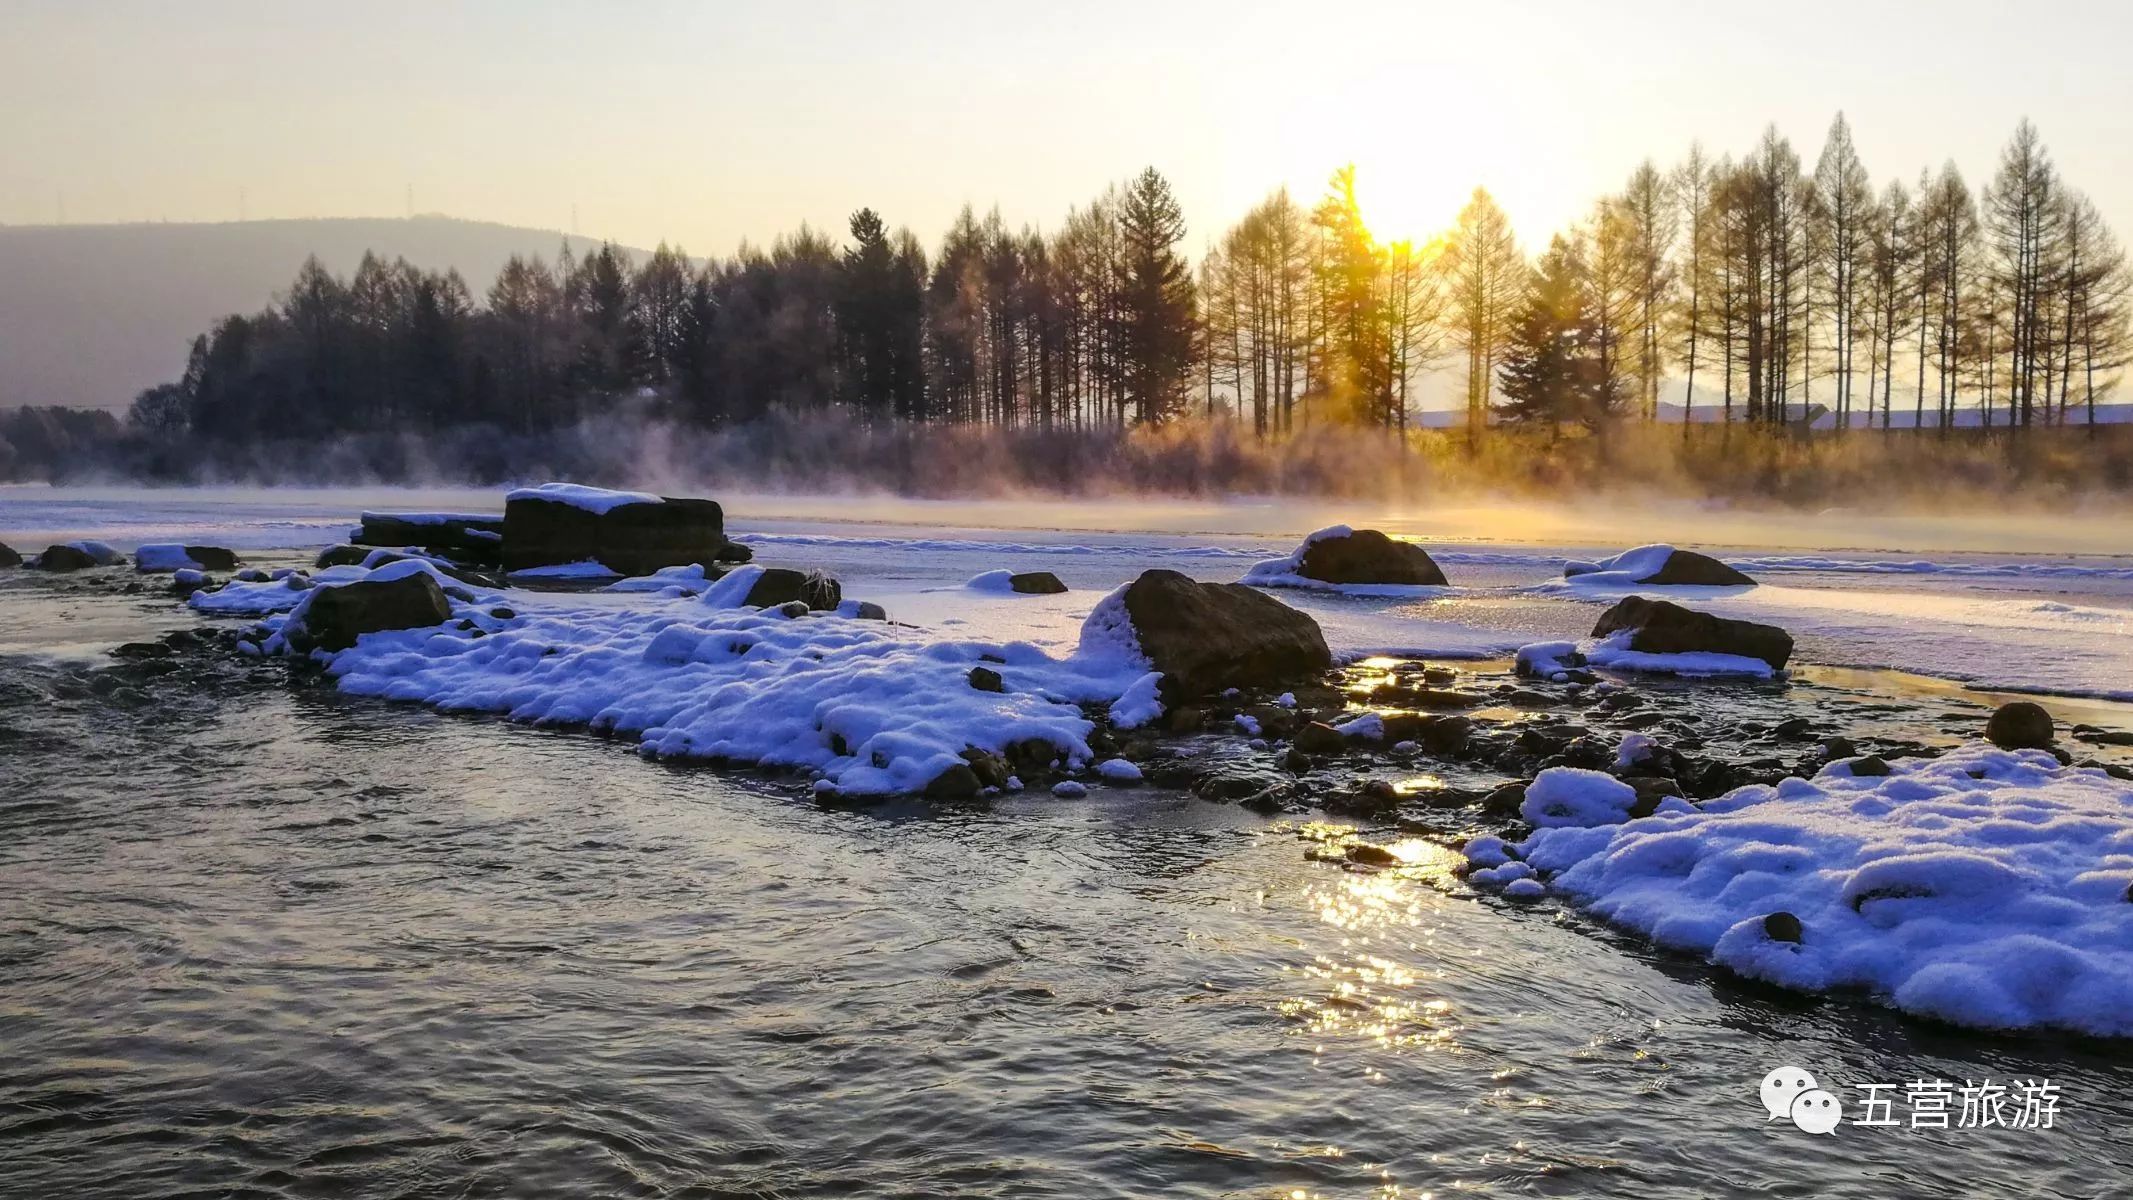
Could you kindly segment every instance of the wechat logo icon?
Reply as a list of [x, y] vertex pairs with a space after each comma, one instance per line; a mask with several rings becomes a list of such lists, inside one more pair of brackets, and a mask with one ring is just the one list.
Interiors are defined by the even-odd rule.
[[1841, 1121], [1842, 1105], [1830, 1092], [1819, 1088], [1811, 1074], [1798, 1067], [1782, 1066], [1767, 1073], [1760, 1084], [1760, 1099], [1771, 1120], [1789, 1117], [1798, 1129], [1809, 1134], [1824, 1135], [1831, 1134]]

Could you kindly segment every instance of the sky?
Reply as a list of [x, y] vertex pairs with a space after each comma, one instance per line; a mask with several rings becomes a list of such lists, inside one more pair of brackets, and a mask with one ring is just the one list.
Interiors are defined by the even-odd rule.
[[1109, 183], [1153, 164], [1174, 182], [1195, 253], [1275, 186], [1315, 199], [1333, 168], [1354, 162], [1366, 218], [1383, 237], [1428, 238], [1446, 227], [1476, 184], [1494, 191], [1529, 248], [1578, 217], [1647, 157], [1667, 166], [1697, 139], [1715, 154], [1744, 150], [1774, 122], [1812, 166], [1833, 115], [1843, 110], [1877, 184], [1952, 160], [1978, 186], [2019, 118], [2033, 118], [2068, 180], [2089, 192], [2119, 229], [2133, 228], [2133, 73], [2125, 70], [2133, 4], [1797, 1], [1780, 6], [1616, 0], [1605, 3], [1387, 3], [962, 2], [600, 3], [156, 3], [7, 0], [0, 46], [0, 222], [21, 224], [441, 213], [719, 254], [806, 223], [836, 231], [863, 204], [934, 242], [965, 203], [1048, 230]]

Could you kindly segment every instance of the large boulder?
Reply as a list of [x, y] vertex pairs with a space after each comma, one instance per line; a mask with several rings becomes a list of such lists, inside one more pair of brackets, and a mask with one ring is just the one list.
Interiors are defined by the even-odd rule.
[[502, 531], [501, 562], [506, 571], [594, 560], [625, 576], [646, 575], [665, 567], [717, 561], [725, 544], [722, 508], [713, 500], [664, 497], [562, 484], [551, 484], [508, 492]]
[[1341, 584], [1445, 585], [1448, 579], [1422, 547], [1395, 539], [1377, 530], [1365, 529], [1340, 533], [1316, 535], [1303, 549], [1296, 573], [1309, 579]]
[[293, 612], [285, 630], [291, 647], [298, 650], [322, 649], [336, 652], [353, 645], [358, 637], [367, 633], [441, 625], [450, 619], [450, 609], [445, 594], [433, 576], [420, 570], [385, 579], [370, 579], [314, 589]]
[[327, 547], [320, 551], [314, 562], [315, 567], [322, 569], [338, 566], [359, 565], [364, 563], [371, 551], [365, 548], [345, 543]]
[[1009, 577], [1010, 590], [1022, 594], [1058, 594], [1068, 591], [1068, 587], [1051, 572], [1039, 571], [1016, 573]]
[[362, 512], [360, 529], [351, 538], [356, 545], [379, 547], [420, 547], [433, 554], [479, 565], [495, 565], [499, 562], [504, 530], [504, 518], [475, 514]]
[[1711, 556], [1662, 544], [1635, 547], [1612, 558], [1594, 562], [1573, 561], [1565, 564], [1565, 578], [1585, 577], [1589, 580], [1613, 584], [1667, 586], [1750, 586], [1756, 583], [1753, 578]]
[[23, 562], [22, 556], [4, 543], [0, 543], [0, 568], [21, 566]]
[[49, 545], [37, 558], [36, 565], [41, 569], [53, 571], [67, 571], [114, 565], [123, 562], [123, 556], [101, 542], [86, 541]]
[[[1309, 616], [1257, 590], [1240, 584], [1201, 583], [1172, 570], [1157, 569], [1144, 572], [1121, 593], [1123, 612], [1141, 652], [1164, 677], [1164, 691], [1174, 697], [1214, 694], [1231, 687], [1269, 687], [1316, 678], [1332, 666], [1332, 656], [1317, 623]], [[1107, 617], [1101, 605], [1091, 622]]]
[[2048, 749], [2055, 740], [2055, 724], [2048, 710], [2033, 702], [2015, 701], [2000, 706], [1989, 718], [1986, 727], [1986, 738], [2003, 749]]
[[742, 603], [756, 607], [773, 607], [796, 602], [805, 604], [809, 609], [823, 611], [836, 609], [842, 601], [841, 585], [836, 579], [820, 572], [805, 573], [787, 568], [764, 568]]
[[1761, 659], [1775, 669], [1784, 669], [1794, 646], [1791, 634], [1775, 626], [1719, 617], [1665, 601], [1642, 596], [1628, 596], [1616, 602], [1598, 619], [1591, 636], [1602, 637], [1624, 631], [1632, 633], [1627, 648], [1640, 653], [1671, 654], [1706, 652]]

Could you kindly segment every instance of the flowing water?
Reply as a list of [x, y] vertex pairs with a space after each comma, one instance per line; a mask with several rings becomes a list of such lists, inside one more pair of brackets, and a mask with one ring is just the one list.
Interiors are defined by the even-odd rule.
[[[1551, 903], [1521, 908], [1470, 893], [1449, 876], [1450, 854], [1416, 841], [1405, 869], [1363, 874], [1308, 860], [1298, 826], [1153, 788], [963, 806], [818, 807], [779, 779], [646, 762], [621, 743], [344, 697], [267, 665], [194, 654], [155, 669], [119, 667], [87, 650], [191, 623], [165, 599], [92, 590], [18, 572], [0, 583], [0, 1194], [15, 1196], [1664, 1196], [2124, 1196], [2133, 1170], [2133, 1055], [2110, 1043], [1958, 1032], [1862, 1004], [1741, 985], [1691, 960], [1647, 950]], [[1776, 1065], [1802, 1065], [1827, 1084], [2049, 1077], [2064, 1095], [2052, 1130], [1850, 1128], [1820, 1139], [1764, 1117], [1756, 1085]]]

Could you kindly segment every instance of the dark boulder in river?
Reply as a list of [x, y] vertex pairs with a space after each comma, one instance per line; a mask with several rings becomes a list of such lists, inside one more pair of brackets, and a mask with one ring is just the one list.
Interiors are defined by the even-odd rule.
[[506, 572], [593, 560], [625, 576], [648, 575], [664, 567], [716, 562], [727, 543], [723, 533], [723, 514], [719, 503], [706, 499], [671, 498], [569, 485], [552, 484], [508, 492], [503, 527], [502, 564]]
[[430, 553], [472, 564], [494, 566], [499, 562], [504, 523], [501, 517], [468, 514], [363, 512], [360, 516], [361, 526], [352, 540], [359, 545], [381, 547], [419, 546]]
[[743, 601], [745, 605], [757, 607], [772, 607], [795, 602], [803, 603], [811, 610], [829, 610], [837, 608], [842, 599], [841, 586], [836, 579], [819, 572], [805, 573], [787, 568], [765, 568]]
[[1317, 624], [1311, 617], [1251, 587], [1238, 584], [1200, 583], [1172, 570], [1147, 570], [1123, 591], [1123, 607], [1143, 655], [1164, 675], [1164, 692], [1178, 696], [1206, 695], [1230, 688], [1267, 687], [1313, 679], [1332, 667], [1332, 656]]
[[41, 569], [51, 571], [68, 571], [86, 569], [114, 564], [118, 559], [93, 552], [84, 545], [70, 544], [55, 544], [47, 547], [37, 558], [36, 565]]
[[1655, 654], [1714, 653], [1761, 659], [1775, 669], [1784, 669], [1794, 646], [1791, 634], [1775, 626], [1726, 618], [1692, 610], [1668, 601], [1629, 595], [1612, 605], [1593, 627], [1592, 636], [1602, 637], [1625, 630], [1630, 631], [1629, 650]]
[[435, 579], [426, 572], [412, 572], [387, 579], [370, 579], [314, 589], [292, 614], [285, 633], [292, 648], [303, 652], [316, 648], [335, 652], [350, 647], [362, 634], [440, 625], [451, 619], [448, 601]]
[[2046, 749], [2055, 741], [2055, 728], [2053, 719], [2047, 710], [2034, 702], [2016, 701], [1999, 706], [1987, 721], [1986, 738], [2003, 749]]
[[1630, 583], [1658, 586], [1753, 586], [1756, 580], [1712, 556], [1659, 544], [1636, 547], [1603, 562], [1566, 562], [1563, 574], [1567, 578], [1603, 573], [1613, 576], [1627, 576]]
[[1660, 570], [1638, 581], [1645, 584], [1668, 586], [1737, 586], [1752, 585], [1756, 582], [1752, 577], [1713, 557], [1692, 551], [1674, 549]]
[[1010, 576], [1009, 583], [1012, 591], [1023, 594], [1059, 594], [1068, 591], [1068, 587], [1051, 572], [1038, 571], [1017, 573]]
[[22, 556], [4, 543], [0, 543], [0, 568], [21, 566], [23, 561]]
[[1296, 573], [1304, 577], [1335, 584], [1445, 585], [1448, 579], [1422, 547], [1392, 538], [1377, 530], [1366, 529], [1317, 538], [1306, 546]]

